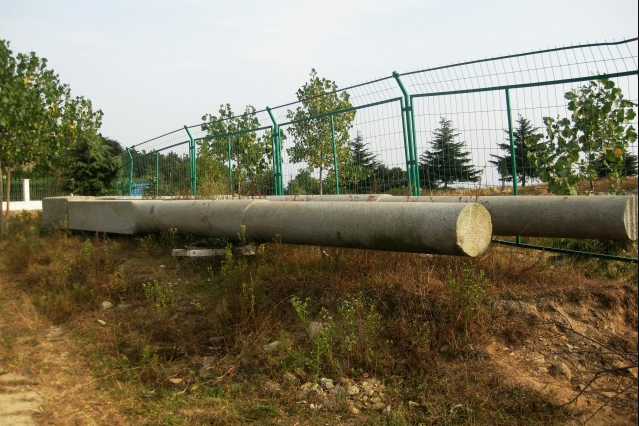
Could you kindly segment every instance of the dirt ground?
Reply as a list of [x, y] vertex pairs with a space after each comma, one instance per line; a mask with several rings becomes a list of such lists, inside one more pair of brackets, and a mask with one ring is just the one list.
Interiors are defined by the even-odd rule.
[[[492, 302], [500, 315], [509, 319], [509, 325], [487, 345], [476, 349], [496, 373], [509, 383], [539, 393], [554, 406], [566, 406], [574, 415], [567, 425], [583, 425], [600, 426], [637, 424], [637, 284], [591, 280], [587, 284], [559, 285], [558, 290], [550, 286], [514, 294]], [[55, 325], [37, 312], [32, 301], [15, 282], [8, 282], [0, 269], [0, 425], [101, 425], [124, 424], [121, 419], [126, 418], [110, 390], [103, 387], [105, 377], [95, 377], [92, 362], [81, 349], [83, 343], [72, 330], [77, 324]]]

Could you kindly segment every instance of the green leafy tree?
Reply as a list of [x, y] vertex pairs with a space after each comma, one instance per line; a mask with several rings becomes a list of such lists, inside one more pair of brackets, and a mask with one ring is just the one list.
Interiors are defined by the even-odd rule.
[[227, 135], [231, 133], [231, 158], [234, 178], [237, 183], [237, 192], [241, 194], [250, 192], [250, 185], [262, 180], [263, 175], [269, 168], [269, 164], [272, 160], [272, 152], [270, 139], [266, 137], [260, 137], [255, 130], [260, 127], [255, 108], [248, 104], [242, 116], [235, 116], [229, 104], [219, 106], [219, 117], [211, 114], [204, 115], [201, 120], [208, 121], [200, 127], [209, 134], [199, 145], [200, 155], [213, 158], [222, 163], [228, 162]]
[[[318, 187], [320, 196], [323, 192], [323, 183], [325, 172], [333, 168], [334, 157], [330, 121], [330, 117], [312, 118], [326, 113], [352, 108], [347, 91], [338, 93], [338, 87], [334, 81], [318, 77], [316, 70], [312, 69], [310, 76], [310, 80], [299, 89], [296, 94], [300, 104], [295, 110], [289, 110], [287, 115], [294, 123], [289, 129], [295, 144], [287, 150], [293, 163], [305, 162], [309, 172], [319, 171]], [[333, 116], [335, 143], [338, 168], [343, 169], [350, 159], [350, 155], [348, 143], [350, 130], [355, 116], [355, 110], [337, 114]]]
[[[623, 165], [621, 170], [620, 175], [625, 177], [632, 176], [637, 176], [638, 172], [638, 157], [630, 152], [626, 152], [623, 159]], [[600, 156], [597, 161], [597, 165], [598, 175], [599, 178], [610, 178], [612, 170], [608, 167], [604, 165], [604, 160], [603, 156]]]
[[570, 113], [570, 118], [559, 118], [543, 117], [546, 126], [547, 142], [544, 149], [532, 155], [542, 181], [548, 182], [548, 190], [557, 194], [577, 194], [578, 182], [587, 182], [589, 194], [594, 192], [596, 180], [603, 168], [609, 177], [617, 183], [623, 174], [624, 161], [629, 145], [637, 141], [636, 129], [630, 123], [636, 116], [636, 104], [624, 98], [622, 91], [611, 80], [603, 79], [596, 81], [592, 81], [581, 87], [566, 93], [564, 98], [568, 101], [567, 108]]
[[318, 190], [320, 186], [317, 178], [313, 177], [311, 173], [308, 169], [301, 169], [298, 173], [288, 184], [286, 193], [289, 195], [314, 195], [318, 194]]
[[[526, 181], [530, 179], [539, 178], [539, 174], [530, 155], [538, 151], [543, 149], [541, 141], [543, 137], [538, 128], [533, 127], [532, 123], [520, 115], [517, 121], [517, 126], [513, 131], [513, 139], [515, 150], [516, 171], [518, 177], [518, 181], [522, 186], [526, 186]], [[495, 159], [488, 162], [494, 164], [503, 182], [511, 182], [513, 178], [513, 166], [510, 143], [509, 131], [505, 129], [507, 143], [501, 143], [497, 146], [507, 153], [503, 156], [491, 155]]]
[[449, 184], [460, 182], [474, 182], [480, 177], [480, 173], [472, 164], [469, 152], [465, 151], [465, 142], [456, 142], [455, 140], [459, 135], [452, 126], [452, 121], [441, 117], [439, 124], [440, 128], [435, 129], [433, 141], [431, 143], [431, 149], [424, 152], [420, 157], [420, 171], [424, 182], [431, 187], [436, 187], [440, 184], [443, 184], [443, 188], [447, 189]]
[[[61, 83], [57, 74], [47, 68], [47, 60], [39, 57], [34, 53], [13, 55], [8, 41], [0, 40], [0, 168], [6, 172], [8, 184], [11, 178], [11, 170], [27, 166], [49, 171], [62, 170], [72, 161], [69, 154], [77, 141], [87, 137], [95, 137], [101, 123], [102, 111], [94, 111], [89, 100], [82, 98], [73, 98], [68, 86]], [[0, 189], [2, 186], [2, 173], [0, 173]], [[7, 200], [11, 196], [7, 188]]]

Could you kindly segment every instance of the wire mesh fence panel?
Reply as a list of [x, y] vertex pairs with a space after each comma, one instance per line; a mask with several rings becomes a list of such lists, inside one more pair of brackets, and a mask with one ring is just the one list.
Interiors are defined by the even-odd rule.
[[32, 179], [29, 181], [30, 195], [30, 199], [35, 201], [39, 201], [46, 197], [60, 196], [68, 193], [65, 189], [61, 180], [47, 179]]
[[482, 188], [494, 188], [504, 190], [504, 184], [498, 172], [498, 167], [493, 163], [499, 153], [498, 149], [504, 138], [504, 129], [508, 130], [507, 112], [504, 91], [490, 91], [416, 98], [414, 102], [416, 127], [416, 143], [419, 156], [420, 186], [426, 194], [449, 192], [465, 193]]
[[[297, 93], [297, 101], [261, 110], [247, 106], [242, 114], [233, 114], [229, 105], [221, 105], [218, 114], [205, 116], [207, 122], [172, 131], [129, 148], [125, 154], [122, 181], [128, 180], [129, 194], [174, 195], [190, 193], [202, 197], [230, 194], [244, 196], [296, 194], [325, 194], [386, 193], [402, 195], [454, 194], [458, 195], [572, 193], [636, 193], [637, 158], [636, 119], [638, 39], [555, 48], [397, 74], [343, 88], [311, 71], [311, 79]], [[589, 123], [591, 112], [610, 112], [615, 112], [598, 123]]]

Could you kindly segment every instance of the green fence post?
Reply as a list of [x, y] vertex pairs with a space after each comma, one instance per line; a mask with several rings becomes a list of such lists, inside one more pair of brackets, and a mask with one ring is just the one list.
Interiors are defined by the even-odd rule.
[[159, 196], [159, 154], [160, 156], [159, 151], [156, 151], [156, 197]]
[[335, 181], [336, 194], [338, 195], [340, 194], [339, 185], [339, 176], [336, 145], [335, 137], [334, 122], [333, 114], [330, 115], [330, 122], [332, 142], [333, 154], [334, 155], [333, 160], [334, 167]]
[[232, 161], [231, 152], [231, 136], [230, 132], [227, 132], [227, 154], [228, 158], [229, 180], [229, 185], [230, 193], [229, 193], [232, 197], [233, 193], [232, 170], [232, 166], [231, 159]]
[[412, 169], [410, 159], [410, 150], [408, 138], [407, 134], [408, 134], [406, 127], [406, 123], [405, 116], [403, 112], [405, 110], [404, 101], [403, 99], [400, 99], [400, 104], [402, 112], [401, 116], [402, 124], [402, 131], [404, 142], [405, 153], [406, 169], [407, 176], [408, 180], [409, 188], [413, 188], [412, 181], [413, 183], [412, 174]]
[[280, 129], [278, 124], [270, 108], [266, 106], [266, 109], [270, 117], [273, 124], [272, 136], [274, 145], [273, 158], [274, 162], [275, 180], [275, 189], [276, 195], [284, 195], [283, 184], [282, 166], [281, 147], [281, 142]]
[[416, 135], [414, 125], [414, 116], [412, 104], [412, 100], [401, 80], [399, 73], [395, 71], [392, 74], [398, 84], [403, 95], [404, 100], [402, 108], [402, 117], [404, 121], [404, 127], [403, 129], [405, 136], [407, 156], [407, 162], [410, 166], [408, 172], [412, 195], [416, 196], [420, 196], [420, 184], [417, 159], [416, 141], [415, 143]]
[[[516, 150], [514, 142], [514, 138], [512, 120], [511, 104], [510, 99], [510, 95], [509, 88], [505, 89], [506, 100], [506, 104], [508, 119], [509, 140], [510, 146], [512, 166], [513, 190], [513, 195], [516, 196], [518, 195], [518, 181], [516, 159]], [[521, 243], [521, 237], [517, 235], [516, 239], [516, 243], [519, 244]]]
[[131, 196], [132, 192], [133, 172], [133, 158], [129, 148], [126, 148], [126, 151], [129, 157], [129, 172], [128, 191], [128, 195]]
[[187, 126], [185, 124], [184, 128], [188, 134], [189, 140], [189, 147], [190, 169], [190, 183], [192, 195], [196, 197], [196, 155], [195, 142], [193, 137]]

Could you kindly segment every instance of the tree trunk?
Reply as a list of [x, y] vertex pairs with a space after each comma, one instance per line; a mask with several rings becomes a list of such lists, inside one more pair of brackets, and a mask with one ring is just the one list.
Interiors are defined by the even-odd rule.
[[[6, 192], [6, 211], [3, 222], [2, 229], [3, 227], [2, 232], [5, 233], [8, 229], [8, 222], [10, 207], [10, 197], [11, 193], [10, 188], [11, 188], [10, 184], [11, 180], [10, 171], [10, 167], [7, 166], [6, 169], [7, 173]], [[0, 170], [0, 175], [1, 173], [1, 168]]]
[[4, 235], [5, 226], [4, 215], [2, 208], [3, 196], [3, 180], [2, 167], [1, 158], [0, 160], [0, 236]]
[[319, 169], [319, 194], [320, 196], [323, 195], [323, 169], [321, 166]]

